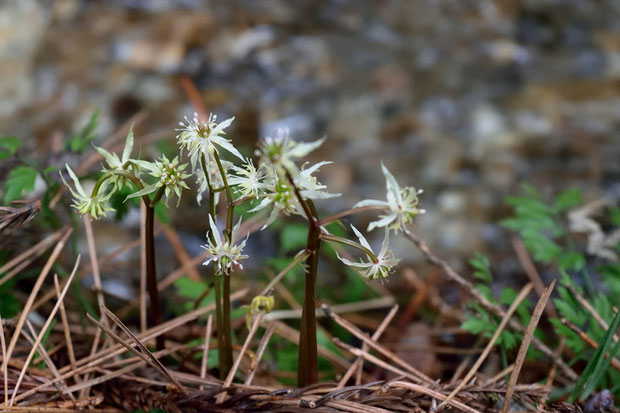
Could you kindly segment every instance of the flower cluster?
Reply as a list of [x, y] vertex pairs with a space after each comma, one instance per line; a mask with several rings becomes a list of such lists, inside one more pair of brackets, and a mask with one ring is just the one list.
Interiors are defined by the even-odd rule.
[[63, 182], [69, 189], [74, 198], [72, 206], [82, 215], [89, 214], [95, 219], [106, 216], [106, 211], [112, 211], [113, 209], [107, 206], [106, 203], [112, 195], [112, 192], [105, 193], [105, 187], [101, 188], [103, 195], [93, 195], [89, 196], [83, 188], [77, 177], [69, 165], [65, 166], [75, 186], [75, 190], [69, 185], [61, 174], [61, 178]]
[[[115, 153], [111, 153], [102, 148], [95, 146], [96, 151], [104, 158], [106, 165], [102, 167], [102, 174], [96, 183], [91, 195], [87, 194], [73, 170], [67, 165], [66, 169], [74, 183], [75, 190], [67, 183], [61, 172], [61, 178], [73, 196], [73, 206], [81, 215], [88, 214], [95, 219], [105, 216], [107, 211], [114, 211], [107, 203], [112, 195], [127, 185], [136, 187], [136, 191], [130, 194], [128, 198], [148, 195], [161, 189], [161, 194], [154, 199], [155, 204], [164, 195], [166, 203], [169, 198], [175, 195], [180, 198], [183, 189], [190, 189], [184, 181], [191, 175], [184, 173], [185, 165], [179, 165], [178, 156], [171, 161], [162, 155], [160, 159], [154, 162], [132, 159], [131, 154], [133, 149], [134, 137], [132, 129], [127, 136], [124, 149], [120, 157]], [[155, 182], [150, 184], [140, 177], [143, 172], [147, 172], [151, 177], [155, 178]]]
[[154, 162], [135, 161], [141, 168], [150, 172], [150, 175], [157, 179], [154, 183], [143, 188], [143, 189], [128, 196], [128, 198], [136, 197], [146, 195], [155, 192], [159, 190], [163, 190], [167, 200], [175, 194], [178, 196], [177, 207], [179, 205], [182, 189], [189, 189], [184, 180], [191, 176], [183, 172], [187, 165], [183, 164], [179, 165], [178, 156], [171, 161], [167, 159], [163, 154], [159, 160]]

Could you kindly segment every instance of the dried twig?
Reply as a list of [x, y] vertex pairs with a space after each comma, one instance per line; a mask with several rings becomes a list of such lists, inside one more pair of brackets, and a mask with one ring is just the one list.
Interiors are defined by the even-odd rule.
[[[243, 357], [247, 350], [251, 341], [258, 329], [263, 317], [262, 313], [255, 318], [253, 322], [250, 330], [247, 337], [238, 356], [235, 360], [224, 382], [222, 387], [225, 388], [229, 387], [231, 385], [237, 370]], [[217, 403], [220, 404], [223, 402], [226, 396], [226, 392], [223, 392], [218, 395], [217, 399]]]
[[[62, 379], [66, 379], [72, 377], [77, 374], [94, 371], [96, 367], [108, 360], [121, 354], [125, 351], [121, 344], [116, 344], [104, 350], [101, 350], [95, 354], [84, 357], [76, 362], [76, 368], [72, 370], [71, 366], [66, 366], [60, 369]], [[155, 338], [160, 335], [187, 323], [206, 313], [211, 311], [215, 308], [214, 303], [188, 313], [149, 329], [137, 336], [141, 340], [146, 342]], [[54, 379], [33, 388], [16, 397], [15, 401], [22, 400], [31, 395], [44, 390], [53, 385], [57, 381]], [[248, 289], [246, 288], [231, 294], [231, 299], [238, 299], [247, 294]], [[130, 346], [136, 345], [130, 342]]]
[[[582, 330], [577, 326], [565, 318], [561, 319], [562, 324], [566, 326], [572, 330], [579, 335], [582, 340], [583, 340], [591, 347], [595, 350], [598, 349], [599, 345], [596, 341], [591, 338], [587, 333]], [[611, 366], [615, 368], [620, 373], [620, 362], [615, 357], [611, 359]], [[605, 358], [609, 358], [609, 353], [605, 353]]]
[[[432, 252], [427, 244], [411, 231], [404, 231], [405, 236], [414, 243], [417, 247], [432, 264], [442, 269], [446, 275], [456, 282], [469, 292], [483, 307], [500, 317], [504, 317], [505, 314], [501, 307], [492, 303], [477, 290], [472, 283], [466, 280], [459, 274], [446, 262], [438, 257]], [[534, 346], [554, 361], [566, 376], [572, 380], [576, 380], [578, 376], [564, 361], [559, 355], [535, 337], [531, 340]], [[511, 328], [521, 333], [525, 331], [524, 327], [516, 320], [511, 320], [510, 323]]]
[[[522, 266], [531, 282], [534, 284], [534, 288], [540, 298], [545, 293], [546, 289], [545, 285], [540, 276], [533, 261], [532, 260], [521, 239], [517, 237], [513, 237], [511, 240], [513, 247]], [[557, 310], [553, 304], [549, 302], [545, 309], [549, 317], [555, 318], [559, 318]]]
[[[94, 238], [91, 221], [91, 217], [88, 215], [84, 215], [83, 218], [89, 253], [93, 274], [94, 285], [93, 286], [96, 295], [99, 308], [105, 307], [105, 302], [103, 294], [103, 289], [101, 280], [99, 267]], [[96, 353], [98, 348], [101, 337], [101, 330], [96, 330], [95, 336], [92, 343], [90, 354]], [[88, 397], [89, 391], [90, 388], [84, 388], [80, 394], [80, 398]], [[101, 314], [101, 323], [106, 325], [106, 320], [105, 315]], [[87, 374], [84, 378], [85, 382], [89, 380], [89, 377]]]
[[261, 340], [259, 344], [258, 349], [256, 353], [256, 362], [251, 366], [250, 371], [246, 379], [244, 384], [248, 386], [251, 385], [261, 359], [266, 349], [268, 343], [272, 335], [275, 330], [275, 321], [271, 321], [268, 325], [266, 331]]
[[366, 334], [350, 323], [332, 312], [327, 305], [322, 305], [322, 308], [326, 315], [342, 327], [361, 340], [370, 347], [389, 359], [392, 360], [401, 367], [412, 374], [416, 379], [418, 381], [429, 384], [433, 382], [433, 380], [403, 360], [395, 354], [384, 347], [378, 344], [374, 341]]
[[[54, 376], [60, 380], [59, 386], [61, 391], [67, 388], [67, 386], [64, 380], [60, 379], [60, 373], [51, 359], [43, 344], [39, 343], [36, 347], [35, 344], [34, 339], [29, 336], [23, 329], [22, 334], [32, 346], [37, 348], [37, 350], [40, 354], [45, 363]], [[28, 320], [26, 324], [30, 331], [32, 337], [36, 337], [37, 335], [36, 331], [32, 325]], [[76, 401], [75, 397], [72, 393], [68, 393], [69, 396], [74, 403]]]
[[[75, 265], [63, 290], [60, 298], [56, 303], [38, 335], [32, 348], [26, 359], [23, 369], [21, 371], [17, 381], [14, 387], [12, 396], [9, 405], [13, 405], [17, 393], [20, 385], [26, 372], [26, 370], [38, 346], [43, 338], [44, 333], [49, 327], [60, 306], [60, 304], [66, 294], [76, 272], [80, 261], [80, 256], [78, 255]], [[15, 331], [15, 334], [21, 332], [21, 327], [20, 329]], [[27, 314], [27, 313], [25, 308], [23, 314]], [[16, 336], [12, 339], [16, 342]]]
[[461, 389], [465, 386], [478, 370], [492, 349], [499, 336], [506, 326], [519, 305], [526, 297], [532, 289], [533, 287], [532, 283], [528, 283], [520, 292], [511, 305], [505, 314], [492, 337], [485, 349], [474, 365], [465, 377], [460, 383], [441, 404], [437, 407], [436, 411], [440, 411], [447, 406], [447, 403], [459, 393]]
[[2, 354], [3, 361], [2, 366], [4, 386], [4, 399], [3, 406], [7, 405], [9, 400], [8, 397], [8, 368], [7, 364], [8, 360], [6, 356], [6, 345], [5, 340], [4, 327], [1, 315], [0, 316], [0, 343]]
[[535, 308], [527, 328], [514, 365], [515, 366], [510, 377], [507, 390], [502, 408], [501, 413], [506, 413], [508, 410], [516, 386], [520, 371], [525, 359], [531, 340], [544, 310], [556, 283], [556, 280], [553, 280], [549, 287], [544, 291]]
[[[67, 346], [69, 361], [71, 366], [75, 369], [75, 364], [76, 362], [74, 349], [65, 308], [64, 301], [61, 301], [60, 307], [61, 320], [62, 322], [64, 332], [65, 340]], [[55, 275], [54, 282], [57, 295], [57, 300], [60, 300], [61, 290], [59, 284], [58, 279]], [[79, 377], [75, 376], [76, 381], [79, 381]]]
[[447, 403], [451, 405], [456, 408], [469, 413], [480, 413], [478, 410], [474, 409], [463, 403], [456, 400], [453, 400], [440, 393], [422, 386], [410, 383], [399, 381], [388, 383], [389, 388], [390, 387], [402, 388], [428, 395], [429, 396], [435, 399], [443, 400], [443, 403]]
[[[213, 318], [212, 314], [209, 314], [205, 331], [204, 343], [202, 356], [201, 365], [200, 377], [204, 379], [206, 377], [207, 367], [208, 354], [210, 341], [212, 330]], [[203, 390], [205, 386], [201, 386], [201, 390]]]
[[[31, 309], [32, 304], [52, 266], [63, 248], [68, 238], [72, 232], [72, 228], [68, 228], [60, 239], [46, 263], [35, 283], [20, 315], [6, 353], [6, 363], [8, 364], [16, 345], [27, 316]], [[13, 392], [13, 397], [16, 395]]]
[[[0, 274], [8, 272], [10, 270], [32, 255], [34, 255], [38, 253], [41, 254], [63, 235], [67, 228], [65, 227], [53, 233], [42, 240], [30, 248], [9, 261], [0, 268]], [[4, 284], [7, 280], [3, 279], [0, 280], [0, 285]]]
[[[121, 343], [129, 350], [140, 356], [140, 354], [144, 355], [147, 358], [145, 360], [159, 371], [166, 377], [170, 379], [173, 384], [175, 384], [182, 393], [187, 393], [183, 386], [172, 377], [167, 370], [161, 363], [131, 331], [108, 309], [104, 307], [102, 309], [105, 314], [123, 331], [134, 341], [140, 351], [134, 350], [133, 347], [127, 346], [125, 342], [121, 339]], [[121, 338], [119, 336], [115, 335], [117, 340]], [[110, 334], [112, 332], [106, 330], [106, 333]], [[99, 322], [98, 325], [102, 326]]]
[[[390, 311], [386, 316], [380, 325], [376, 330], [372, 336], [371, 339], [376, 342], [381, 336], [398, 311], [399, 306], [395, 304]], [[343, 376], [338, 385], [338, 388], [342, 388], [350, 378], [355, 371], [359, 369], [363, 368], [363, 358], [358, 357], [355, 361]], [[363, 343], [362, 348], [366, 352], [368, 349], [368, 345], [365, 343]]]

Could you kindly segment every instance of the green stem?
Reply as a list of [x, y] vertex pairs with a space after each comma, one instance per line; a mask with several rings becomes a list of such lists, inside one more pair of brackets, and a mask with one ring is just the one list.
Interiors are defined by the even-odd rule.
[[[233, 361], [232, 352], [232, 330], [230, 314], [230, 275], [222, 275], [223, 280], [222, 303], [222, 315], [224, 346], [219, 351], [220, 356], [223, 360], [223, 364], [226, 375], [232, 366]], [[219, 155], [216, 150], [213, 155], [218, 167], [221, 176], [227, 199], [227, 213], [225, 235], [232, 245], [232, 231], [233, 225], [234, 203], [231, 189], [227, 180], [227, 176], [220, 159]]]
[[358, 249], [367, 254], [371, 259], [375, 263], [379, 262], [376, 256], [371, 250], [356, 242], [348, 239], [333, 235], [323, 233], [319, 235], [321, 239], [326, 241], [333, 242], [353, 247]]
[[[154, 209], [151, 205], [146, 205], [145, 235], [146, 265], [146, 278], [150, 301], [151, 326], [155, 326], [162, 323], [162, 313], [157, 285], [154, 239]], [[164, 335], [157, 337], [156, 344], [157, 350], [162, 350], [164, 347]]]
[[307, 218], [309, 228], [307, 242], [308, 257], [306, 261], [304, 300], [300, 328], [300, 333], [298, 367], [298, 387], [304, 387], [316, 383], [318, 379], [317, 327], [316, 322], [316, 293], [315, 295], [319, 255], [321, 242], [320, 235], [320, 228], [317, 211], [311, 200], [304, 199], [289, 172], [287, 170], [286, 175]]
[[[161, 198], [165, 187], [161, 187], [152, 202], [148, 195], [143, 195], [142, 199], [146, 208], [145, 225], [145, 243], [146, 265], [146, 279], [150, 302], [150, 310], [151, 326], [155, 326], [162, 323], [162, 312], [157, 283], [156, 267], [154, 233], [154, 207]], [[132, 181], [138, 190], [142, 190], [144, 186], [139, 178], [125, 171], [109, 171], [103, 175], [96, 183], [90, 196], [97, 196], [99, 190], [104, 181], [110, 177], [115, 175], [122, 176]], [[158, 351], [164, 349], [164, 337], [163, 335], [156, 338], [156, 345]]]
[[[231, 331], [230, 314], [230, 280], [228, 276], [220, 275], [214, 270], [214, 285], [216, 304], [216, 317], [218, 352], [218, 360], [220, 377], [223, 381], [232, 367], [232, 355]], [[209, 213], [215, 222], [216, 211], [215, 208], [215, 191], [210, 181], [206, 160], [204, 153], [201, 157], [201, 164], [207, 184], [209, 195]], [[212, 242], [215, 242], [213, 235], [213, 231], [217, 231], [217, 228], [211, 228], [209, 223], [209, 236]], [[218, 158], [218, 167], [222, 166]], [[232, 222], [232, 215], [229, 220]], [[228, 290], [228, 298], [226, 293]], [[230, 234], [230, 231], [225, 232]]]
[[344, 217], [364, 211], [371, 210], [382, 209], [386, 209], [386, 206], [366, 206], [362, 207], [354, 208], [345, 210], [327, 217], [323, 218], [319, 220], [319, 224], [324, 227], [324, 225], [340, 219]]

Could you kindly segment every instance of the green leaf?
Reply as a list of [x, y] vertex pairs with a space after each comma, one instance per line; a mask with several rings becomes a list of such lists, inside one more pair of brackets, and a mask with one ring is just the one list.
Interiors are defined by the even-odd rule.
[[21, 308], [20, 304], [14, 292], [13, 286], [14, 284], [14, 280], [11, 280], [0, 286], [0, 315], [5, 319], [11, 318], [15, 316], [20, 312]]
[[87, 143], [93, 140], [96, 136], [94, 132], [97, 126], [97, 121], [99, 114], [99, 109], [96, 109], [91, 116], [86, 126], [72, 137], [69, 142], [69, 149], [73, 152], [81, 153], [85, 148]]
[[[598, 343], [599, 345], [593, 356], [588, 363], [585, 369], [574, 388], [569, 400], [571, 403], [579, 396], [580, 400], [585, 400], [596, 388], [605, 374], [610, 363], [620, 348], [620, 342], [614, 342], [613, 337], [620, 324], [620, 312], [618, 312], [611, 323], [603, 340]], [[609, 357], [605, 357], [608, 352]]]
[[308, 228], [306, 225], [300, 224], [289, 224], [284, 227], [280, 234], [280, 245], [283, 251], [288, 252], [296, 252], [307, 246]]
[[196, 300], [203, 294], [207, 287], [206, 282], [199, 281], [195, 281], [186, 276], [185, 276], [176, 280], [174, 284], [178, 291], [178, 294], [185, 298]]
[[493, 330], [495, 329], [495, 324], [487, 320], [479, 318], [472, 317], [463, 322], [461, 326], [462, 329], [470, 332], [473, 334], [478, 334], [482, 332]]
[[560, 193], [557, 197], [554, 204], [554, 209], [559, 212], [564, 211], [578, 205], [582, 203], [582, 194], [580, 189], [576, 188], [570, 188]]
[[14, 155], [17, 151], [20, 145], [20, 138], [12, 136], [5, 136], [0, 138], [0, 160], [4, 160]]
[[154, 212], [156, 217], [164, 224], [169, 224], [170, 220], [167, 207], [166, 206], [163, 202], [159, 202], [154, 208]]
[[560, 270], [567, 271], [580, 271], [584, 269], [586, 264], [585, 257], [581, 254], [577, 252], [564, 252], [559, 258], [558, 265]]
[[620, 226], [620, 208], [616, 207], [610, 207], [609, 210], [609, 218], [613, 226]]
[[492, 278], [489, 267], [490, 263], [488, 258], [483, 254], [476, 252], [474, 257], [468, 261], [471, 267], [475, 269], [473, 276], [478, 279], [489, 284], [493, 283], [492, 282]]
[[529, 233], [527, 234], [523, 234], [523, 238], [524, 244], [530, 253], [531, 253], [534, 260], [545, 264], [549, 264], [562, 252], [562, 248], [552, 240], [539, 233]]
[[31, 192], [34, 188], [35, 181], [37, 174], [36, 170], [27, 166], [20, 166], [11, 170], [4, 186], [4, 202], [7, 204], [14, 200], [21, 198], [25, 192]]

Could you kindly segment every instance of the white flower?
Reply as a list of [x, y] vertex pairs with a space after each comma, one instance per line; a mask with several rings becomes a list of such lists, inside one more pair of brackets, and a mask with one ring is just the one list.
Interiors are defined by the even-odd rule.
[[196, 171], [196, 166], [199, 165], [201, 155], [204, 154], [206, 158], [206, 162], [210, 163], [211, 158], [208, 155], [212, 152], [218, 152], [217, 146], [218, 146], [228, 151], [242, 160], [244, 159], [240, 152], [233, 146], [230, 140], [223, 137], [224, 129], [232, 124], [234, 117], [228, 119], [218, 124], [216, 121], [216, 115], [210, 114], [207, 122], [202, 122], [198, 120], [198, 115], [194, 112], [194, 117], [191, 121], [186, 118], [187, 126], [182, 121], [179, 125], [183, 128], [177, 130], [181, 132], [177, 137], [181, 149], [187, 149], [191, 161], [192, 171]]
[[[382, 279], [386, 277], [391, 273], [392, 269], [400, 260], [393, 257], [392, 253], [389, 250], [389, 231], [386, 227], [384, 238], [380, 252], [376, 256], [376, 262], [368, 255], [369, 262], [353, 262], [338, 255], [338, 258], [345, 264], [353, 268], [361, 275], [368, 278], [371, 280], [377, 278]], [[358, 238], [361, 245], [371, 251], [373, 250], [364, 236], [351, 224], [351, 227]]]
[[238, 222], [234, 227], [230, 239], [228, 239], [220, 234], [212, 217], [209, 215], [210, 226], [214, 241], [209, 240], [207, 244], [200, 247], [207, 250], [211, 257], [202, 264], [207, 265], [213, 261], [218, 274], [222, 274], [229, 275], [233, 264], [238, 265], [242, 270], [243, 266], [239, 261], [248, 257], [247, 255], [243, 255], [242, 251], [245, 246], [247, 238], [237, 245], [235, 245], [237, 235], [241, 222], [241, 217]]
[[301, 170], [296, 178], [294, 178], [294, 183], [300, 190], [301, 195], [305, 198], [312, 199], [326, 199], [340, 196], [341, 194], [328, 193], [323, 190], [327, 188], [327, 186], [319, 183], [316, 177], [311, 175], [318, 170], [321, 166], [333, 163], [328, 161], [323, 161], [314, 165], [309, 168], [305, 169], [305, 164], [303, 165]]
[[380, 219], [370, 223], [367, 230], [370, 231], [377, 227], [384, 227], [389, 226], [389, 229], [398, 230], [406, 230], [406, 225], [412, 222], [416, 215], [425, 213], [425, 210], [418, 208], [418, 195], [424, 191], [409, 187], [400, 188], [394, 177], [381, 162], [382, 170], [386, 180], [387, 196], [387, 201], [371, 200], [364, 200], [357, 203], [353, 208], [371, 206], [384, 207], [390, 211], [385, 215], [379, 215]]
[[240, 190], [240, 198], [251, 197], [258, 198], [260, 192], [265, 188], [265, 184], [263, 181], [267, 174], [264, 167], [262, 165], [257, 169], [254, 165], [251, 159], [248, 158], [245, 165], [241, 168], [232, 164], [231, 169], [234, 174], [228, 178], [228, 183], [232, 186], [236, 185]]
[[289, 138], [289, 130], [286, 128], [278, 128], [274, 137], [267, 137], [263, 139], [257, 154], [261, 156], [261, 161], [271, 164], [277, 168], [284, 168], [294, 175], [298, 172], [294, 160], [304, 157], [317, 148], [325, 141], [326, 137], [320, 139], [312, 142], [297, 142]]
[[89, 214], [95, 219], [106, 216], [106, 211], [113, 211], [114, 209], [108, 207], [106, 203], [112, 195], [112, 192], [105, 194], [107, 183], [105, 183], [98, 189], [103, 195], [97, 195], [92, 197], [87, 195], [80, 183], [77, 177], [67, 163], [66, 167], [69, 174], [75, 185], [75, 190], [68, 184], [62, 175], [62, 172], [60, 175], [63, 182], [68, 188], [74, 198], [72, 206], [82, 215]]
[[150, 171], [150, 175], [157, 179], [155, 183], [148, 185], [141, 190], [129, 195], [126, 199], [146, 195], [156, 191], [164, 187], [164, 194], [166, 197], [166, 201], [175, 194], [179, 197], [177, 204], [178, 206], [183, 188], [188, 189], [190, 188], [185, 184], [184, 179], [188, 178], [190, 175], [183, 172], [187, 164], [179, 165], [178, 156], [171, 161], [167, 159], [165, 155], [162, 155], [159, 161], [152, 162], [142, 161], [134, 161], [142, 168]]
[[[111, 153], [104, 149], [93, 145], [96, 150], [103, 156], [106, 161], [108, 168], [104, 168], [104, 172], [115, 171], [125, 171], [131, 169], [133, 161], [130, 157], [133, 149], [134, 137], [133, 130], [131, 127], [127, 136], [125, 146], [121, 157], [120, 159], [116, 153]], [[128, 179], [122, 176], [115, 175], [108, 178], [110, 182], [115, 184], [116, 189], [121, 189], [128, 181]]]
[[284, 213], [285, 215], [294, 214], [301, 214], [301, 208], [295, 195], [294, 190], [285, 177], [280, 176], [272, 180], [267, 185], [266, 191], [264, 195], [264, 199], [254, 208], [248, 212], [255, 212], [263, 209], [272, 206], [273, 208], [269, 217], [262, 229], [264, 229], [275, 221], [280, 212]]

